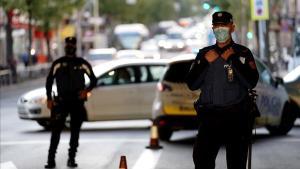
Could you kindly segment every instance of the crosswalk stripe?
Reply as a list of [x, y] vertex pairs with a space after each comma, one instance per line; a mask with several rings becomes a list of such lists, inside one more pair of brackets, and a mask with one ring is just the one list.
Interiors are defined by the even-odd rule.
[[3, 169], [17, 169], [13, 162], [9, 161], [7, 162], [1, 163], [0, 168]]
[[157, 163], [162, 152], [162, 150], [152, 150], [146, 149], [141, 155], [133, 167], [133, 169], [154, 169]]

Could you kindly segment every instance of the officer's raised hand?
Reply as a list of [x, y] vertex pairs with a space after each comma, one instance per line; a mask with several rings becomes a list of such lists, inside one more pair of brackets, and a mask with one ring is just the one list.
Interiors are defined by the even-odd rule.
[[81, 90], [79, 93], [79, 99], [84, 100], [88, 99], [87, 98], [88, 92], [88, 90]]
[[210, 63], [214, 61], [219, 57], [218, 53], [214, 50], [212, 50], [214, 49], [210, 50], [204, 55], [206, 56], [204, 56], [206, 60]]
[[228, 49], [223, 53], [222, 52], [221, 56], [226, 62], [230, 57], [231, 56], [234, 54], [234, 51], [232, 47]]

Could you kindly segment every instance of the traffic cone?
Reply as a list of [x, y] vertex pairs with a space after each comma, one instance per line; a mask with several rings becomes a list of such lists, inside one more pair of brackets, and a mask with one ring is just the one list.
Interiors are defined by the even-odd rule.
[[160, 149], [163, 147], [159, 145], [158, 130], [157, 126], [156, 125], [152, 125], [151, 127], [151, 131], [150, 135], [151, 133], [150, 141], [150, 145], [145, 148], [152, 149]]
[[127, 169], [127, 167], [126, 156], [121, 156], [120, 162], [119, 169]]

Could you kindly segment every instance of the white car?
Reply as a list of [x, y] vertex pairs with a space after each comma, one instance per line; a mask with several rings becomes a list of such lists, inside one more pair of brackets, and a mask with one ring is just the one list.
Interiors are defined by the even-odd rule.
[[111, 44], [109, 45], [116, 47], [118, 50], [123, 49], [137, 49], [140, 47], [140, 43], [147, 38], [148, 38], [149, 34], [149, 30], [148, 29], [144, 24], [138, 23], [133, 23], [131, 24], [123, 24], [117, 25], [114, 29], [113, 35], [111, 38]]
[[151, 39], [148, 40], [141, 43], [141, 47], [140, 49], [144, 54], [144, 58], [147, 59], [159, 59], [161, 58], [161, 54], [160, 49], [156, 41], [157, 40]]
[[[195, 54], [187, 54], [173, 58], [169, 64], [157, 87], [157, 91], [155, 100], [153, 104], [153, 118], [158, 127], [159, 138], [163, 140], [169, 140], [173, 132], [174, 131], [182, 129], [195, 129], [198, 127], [198, 123], [193, 105], [194, 101], [199, 97], [200, 90], [194, 91], [189, 90], [184, 80], [190, 68], [190, 66], [195, 57]], [[255, 89], [258, 95], [256, 102], [261, 113], [261, 117], [257, 118], [256, 121], [258, 126], [266, 126], [271, 134], [286, 134], [293, 126], [296, 116], [296, 105], [292, 102], [291, 102], [286, 90], [280, 82], [273, 79], [269, 70], [263, 63], [256, 59], [257, 66], [260, 76], [259, 81]]]
[[87, 61], [88, 61], [94, 66], [101, 63], [115, 59], [117, 51], [115, 48], [99, 48], [97, 49], [90, 49], [87, 56], [85, 57]]
[[126, 50], [119, 50], [116, 55], [116, 59], [144, 59], [145, 55], [142, 51], [138, 50], [130, 49]]
[[185, 49], [186, 47], [185, 41], [183, 37], [183, 31], [180, 29], [174, 29], [176, 28], [168, 30], [166, 36], [167, 34], [167, 39], [160, 41], [160, 44], [164, 50], [171, 51], [181, 51]]
[[[164, 60], [123, 59], [103, 63], [92, 68], [97, 78], [97, 86], [89, 95], [88, 101], [86, 102], [87, 114], [87, 121], [123, 120], [142, 119], [151, 119], [152, 104], [155, 96], [155, 90], [157, 83], [164, 71], [168, 61]], [[19, 98], [17, 103], [19, 118], [29, 120], [34, 120], [47, 129], [49, 126], [50, 113], [46, 106], [46, 92], [45, 88], [40, 88], [28, 92], [24, 94]]]

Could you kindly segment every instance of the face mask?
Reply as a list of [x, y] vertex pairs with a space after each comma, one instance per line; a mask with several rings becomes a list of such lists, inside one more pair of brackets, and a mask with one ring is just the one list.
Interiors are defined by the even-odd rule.
[[76, 51], [76, 48], [72, 47], [65, 47], [65, 52], [66, 54], [71, 56], [75, 55]]
[[216, 38], [217, 42], [223, 43], [227, 41], [230, 37], [229, 28], [227, 27], [220, 27], [213, 29], [214, 34]]

